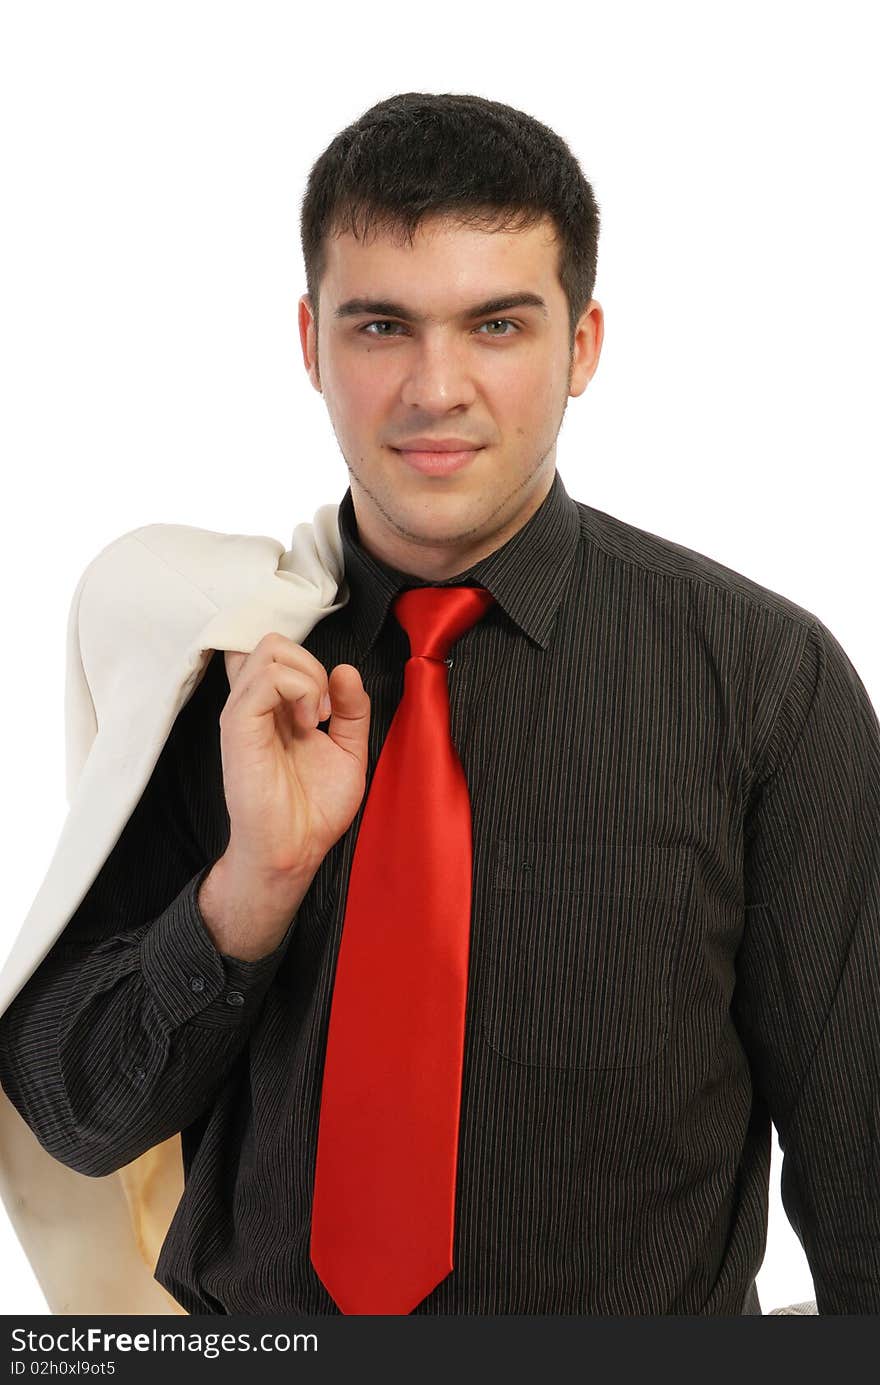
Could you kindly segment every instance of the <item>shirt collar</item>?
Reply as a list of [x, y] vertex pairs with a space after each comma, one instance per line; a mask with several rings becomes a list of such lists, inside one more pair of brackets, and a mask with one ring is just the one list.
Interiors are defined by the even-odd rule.
[[360, 542], [350, 486], [339, 505], [338, 517], [349, 595], [348, 606], [352, 629], [362, 657], [369, 653], [387, 617], [392, 600], [403, 589], [428, 585], [479, 585], [488, 588], [498, 604], [520, 629], [543, 649], [547, 649], [551, 628], [568, 580], [576, 552], [581, 520], [576, 502], [568, 496], [557, 470], [548, 494], [530, 519], [498, 549], [453, 577], [433, 582], [402, 572], [367, 552]]

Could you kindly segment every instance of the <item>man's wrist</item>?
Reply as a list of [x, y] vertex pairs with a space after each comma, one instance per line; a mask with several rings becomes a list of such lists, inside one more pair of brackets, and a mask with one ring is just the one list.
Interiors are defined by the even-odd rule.
[[227, 852], [217, 860], [202, 881], [197, 894], [196, 903], [206, 931], [219, 952], [240, 961], [256, 961], [268, 955], [278, 947], [309, 888], [315, 873], [306, 871], [266, 880], [239, 865]]

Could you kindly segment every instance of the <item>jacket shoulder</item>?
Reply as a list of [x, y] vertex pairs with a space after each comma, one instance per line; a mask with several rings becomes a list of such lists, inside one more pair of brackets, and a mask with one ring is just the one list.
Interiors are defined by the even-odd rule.
[[72, 598], [68, 617], [66, 702], [68, 726], [98, 727], [122, 696], [141, 699], [168, 694], [176, 670], [188, 673], [200, 633], [222, 608], [233, 605], [275, 572], [284, 545], [268, 537], [224, 533], [180, 525], [152, 524], [124, 532], [101, 549], [83, 571]]
[[273, 568], [284, 551], [284, 545], [274, 537], [211, 530], [182, 524], [152, 523], [124, 532], [97, 554], [97, 560], [111, 552], [142, 550], [154, 562], [164, 564], [198, 587], [215, 579], [216, 572], [230, 564], [260, 568], [271, 564]]
[[285, 546], [273, 537], [223, 532], [178, 524], [152, 523], [124, 532], [105, 545], [88, 564], [80, 579], [78, 595], [92, 607], [97, 603], [108, 613], [116, 611], [140, 622], [160, 613], [167, 616], [169, 593], [173, 593], [176, 600], [202, 609], [208, 616], [211, 610], [232, 601], [267, 574], [275, 571]]

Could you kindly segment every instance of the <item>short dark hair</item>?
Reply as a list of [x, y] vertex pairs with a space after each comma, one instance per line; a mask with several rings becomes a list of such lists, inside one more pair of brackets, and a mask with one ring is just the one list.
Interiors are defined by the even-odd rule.
[[337, 135], [311, 168], [301, 208], [300, 228], [308, 292], [317, 324], [319, 287], [325, 270], [327, 237], [347, 231], [359, 238], [369, 231], [402, 231], [410, 241], [424, 217], [450, 214], [463, 223], [496, 230], [523, 230], [549, 215], [559, 236], [558, 278], [568, 301], [570, 352], [578, 320], [592, 298], [597, 268], [599, 209], [591, 186], [565, 141], [547, 126], [514, 107], [475, 95], [406, 92], [378, 102]]

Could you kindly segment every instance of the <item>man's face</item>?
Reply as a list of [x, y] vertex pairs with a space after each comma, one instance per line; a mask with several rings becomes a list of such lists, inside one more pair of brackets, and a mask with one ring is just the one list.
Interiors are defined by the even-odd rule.
[[[304, 360], [312, 382], [324, 395], [331, 422], [348, 469], [360, 540], [366, 549], [401, 570], [433, 581], [453, 576], [497, 548], [530, 519], [550, 489], [555, 471], [556, 439], [569, 396], [581, 395], [596, 367], [603, 337], [603, 310], [594, 300], [584, 311], [570, 355], [567, 301], [557, 277], [557, 242], [549, 219], [525, 231], [489, 232], [437, 217], [421, 225], [411, 247], [399, 236], [372, 237], [366, 244], [349, 234], [331, 238], [320, 294], [317, 340], [309, 297], [300, 299], [299, 321]], [[460, 440], [472, 448], [464, 465], [449, 472], [418, 470], [405, 456], [419, 440]], [[526, 293], [542, 299], [544, 306], [513, 305], [477, 312], [479, 305]]]

